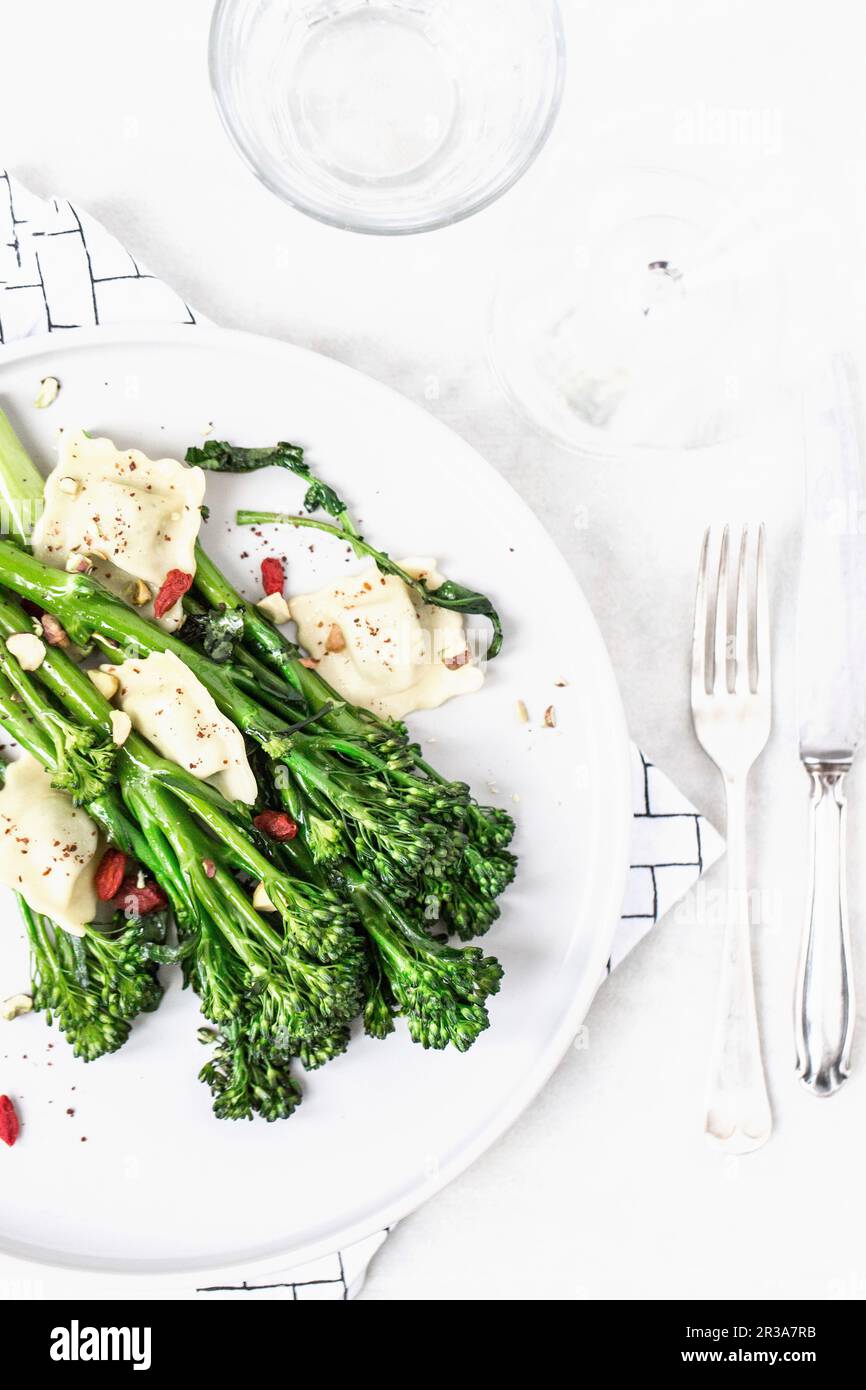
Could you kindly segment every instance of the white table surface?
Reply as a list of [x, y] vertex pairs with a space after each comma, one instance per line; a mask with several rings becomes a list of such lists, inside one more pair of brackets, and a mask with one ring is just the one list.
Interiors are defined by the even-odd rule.
[[[765, 1297], [862, 1298], [866, 1293], [866, 1122], [866, 1030], [862, 1026], [852, 1079], [839, 1097], [820, 1103], [798, 1088], [792, 1069], [791, 992], [804, 895], [806, 786], [797, 762], [793, 688], [793, 603], [798, 535], [798, 432], [796, 418], [776, 420], [758, 437], [715, 452], [647, 464], [591, 461], [559, 452], [517, 420], [501, 396], [485, 359], [484, 328], [492, 265], [513, 219], [526, 211], [546, 160], [494, 208], [455, 228], [423, 237], [379, 240], [326, 229], [281, 205], [251, 178], [224, 138], [208, 89], [205, 59], [209, 0], [150, 0], [149, 5], [43, 0], [6, 16], [0, 50], [0, 160], [38, 192], [64, 194], [97, 214], [143, 260], [214, 321], [277, 336], [335, 355], [422, 403], [474, 444], [508, 478], [541, 517], [579, 575], [608, 643], [634, 738], [718, 824], [721, 806], [714, 772], [692, 739], [685, 676], [694, 572], [702, 528], [709, 519], [761, 517], [768, 523], [775, 622], [776, 728], [753, 782], [754, 882], [764, 901], [756, 947], [759, 999], [777, 1132], [766, 1150], [741, 1160], [720, 1160], [704, 1150], [702, 1095], [720, 947], [718, 867], [606, 983], [589, 1015], [589, 1048], [570, 1053], [539, 1100], [496, 1148], [395, 1232], [369, 1274], [366, 1299]], [[814, 259], [802, 271], [814, 286], [846, 258], [846, 243], [866, 252], [862, 20], [855, 0], [815, 6], [771, 0], [566, 0], [571, 72], [552, 150], [568, 147], [576, 162], [649, 163], [701, 173], [737, 197], [784, 217], [823, 208], [834, 236], [825, 265]], [[866, 855], [866, 777], [851, 786], [852, 912], [857, 969], [866, 981]]]

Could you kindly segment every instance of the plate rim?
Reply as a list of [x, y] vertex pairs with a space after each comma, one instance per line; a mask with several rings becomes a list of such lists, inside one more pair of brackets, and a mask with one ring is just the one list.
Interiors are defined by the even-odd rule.
[[475, 472], [536, 536], [559, 569], [567, 601], [582, 611], [587, 634], [592, 633], [593, 679], [605, 687], [602, 704], [607, 715], [611, 758], [606, 784], [611, 862], [617, 865], [594, 890], [591, 908], [600, 924], [593, 957], [598, 970], [586, 970], [584, 980], [545, 1048], [535, 1057], [519, 1089], [434, 1177], [416, 1185], [399, 1198], [380, 1203], [372, 1212], [332, 1233], [264, 1255], [209, 1262], [171, 1261], [154, 1268], [154, 1260], [133, 1260], [120, 1267], [110, 1258], [58, 1257], [59, 1252], [16, 1249], [13, 1243], [0, 1250], [0, 1268], [41, 1268], [98, 1281], [108, 1279], [133, 1286], [187, 1284], [190, 1275], [236, 1272], [239, 1267], [260, 1273], [300, 1265], [355, 1244], [395, 1224], [445, 1188], [501, 1139], [541, 1092], [564, 1057], [588, 1011], [600, 983], [620, 914], [628, 868], [632, 812], [630, 743], [620, 691], [602, 633], [577, 578], [561, 551], [531, 507], [487, 459], [455, 430], [390, 385], [329, 355], [276, 338], [199, 321], [195, 324], [131, 323], [64, 330], [59, 339], [47, 333], [0, 347], [0, 402], [4, 366], [29, 358], [97, 346], [184, 345], [305, 360], [317, 370], [361, 379], [365, 388], [406, 410], [419, 412], [433, 428], [471, 453]]

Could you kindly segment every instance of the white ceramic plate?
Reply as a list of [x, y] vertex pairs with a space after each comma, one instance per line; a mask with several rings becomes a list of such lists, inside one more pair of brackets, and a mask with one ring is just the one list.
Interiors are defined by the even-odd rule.
[[[122, 1052], [87, 1066], [73, 1059], [61, 1035], [36, 1015], [0, 1025], [0, 1090], [16, 1098], [24, 1123], [20, 1143], [0, 1154], [0, 1250], [8, 1257], [121, 1275], [152, 1275], [314, 1257], [398, 1220], [462, 1171], [504, 1132], [541, 1088], [576, 1033], [598, 984], [622, 900], [629, 829], [628, 745], [618, 692], [600, 635], [575, 579], [531, 512], [468, 445], [406, 399], [325, 357], [268, 340], [213, 329], [161, 327], [67, 333], [5, 350], [0, 358], [0, 399], [42, 468], [50, 467], [57, 426], [82, 426], [153, 454], [181, 455], [204, 432], [251, 444], [292, 438], [354, 504], [368, 535], [394, 554], [433, 554], [449, 575], [493, 594], [504, 617], [507, 640], [482, 692], [412, 719], [412, 727], [443, 771], [469, 779], [477, 795], [515, 812], [520, 871], [486, 944], [506, 968], [501, 992], [491, 1003], [492, 1026], [467, 1054], [423, 1052], [400, 1030], [384, 1044], [359, 1037], [344, 1056], [304, 1080], [305, 1101], [290, 1122], [218, 1123], [196, 1075], [206, 1053], [196, 1039], [196, 997], [181, 990], [174, 971], [160, 1011], [140, 1022]], [[232, 578], [256, 596], [262, 543], [232, 524], [238, 504], [298, 510], [302, 489], [298, 480], [274, 470], [244, 478], [211, 478], [203, 542]], [[343, 548], [319, 535], [285, 530], [274, 547], [289, 557], [290, 588], [304, 590], [348, 569]], [[26, 951], [13, 899], [0, 900], [0, 998], [28, 986]], [[32, 407], [39, 380], [49, 373], [63, 384], [57, 402], [45, 411]], [[557, 728], [543, 728], [540, 717], [548, 704], [556, 705]], [[532, 714], [529, 726], [517, 718], [520, 698]]]

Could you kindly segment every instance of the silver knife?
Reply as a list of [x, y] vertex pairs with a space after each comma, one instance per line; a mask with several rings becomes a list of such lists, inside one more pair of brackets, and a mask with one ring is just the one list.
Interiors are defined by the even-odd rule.
[[814, 1095], [827, 1096], [839, 1089], [849, 1073], [855, 1010], [846, 893], [845, 856], [846, 808], [844, 780], [863, 737], [866, 714], [866, 534], [861, 534], [864, 488], [858, 417], [850, 365], [840, 356], [819, 364], [804, 398], [806, 492], [797, 626], [800, 757], [811, 780], [811, 866], [808, 903], [796, 985], [795, 1024], [798, 1075]]

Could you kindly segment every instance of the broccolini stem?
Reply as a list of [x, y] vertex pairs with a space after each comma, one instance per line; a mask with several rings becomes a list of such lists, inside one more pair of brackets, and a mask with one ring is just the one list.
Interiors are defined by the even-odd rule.
[[[234, 681], [231, 670], [207, 658], [112, 596], [88, 576], [53, 569], [7, 540], [0, 540], [0, 584], [56, 615], [72, 641], [86, 647], [96, 634], [121, 648], [113, 655], [118, 656], [130, 649], [143, 656], [156, 652], [172, 652], [199, 677], [226, 713], [243, 728], [259, 727], [276, 731], [285, 728], [285, 723], [248, 696]], [[91, 684], [81, 672], [81, 680]]]
[[[57, 771], [57, 755], [53, 744], [33, 717], [27, 714], [16, 691], [5, 676], [0, 671], [0, 723], [23, 749], [37, 759], [51, 774]], [[148, 858], [147, 842], [138, 828], [125, 813], [121, 801], [115, 792], [107, 792], [87, 804], [88, 812], [114, 844], [149, 867], [156, 876], [160, 875]], [[52, 712], [46, 702], [46, 713]]]
[[53, 744], [30, 714], [25, 711], [14, 689], [0, 671], [0, 722], [18, 745], [50, 770], [54, 770], [56, 765]]
[[[195, 909], [184, 880], [206, 860], [227, 864], [263, 881], [288, 933], [316, 955], [332, 958], [350, 945], [352, 913], [330, 888], [321, 888], [313, 898], [302, 883], [287, 874], [260, 851], [248, 830], [238, 823], [239, 811], [213, 788], [158, 755], [134, 730], [119, 751], [117, 764], [124, 800], [135, 794], [140, 820], [146, 805], [163, 833], [156, 842], [162, 852], [156, 856], [148, 843], [154, 835], [142, 837], [137, 856], [153, 870], [155, 860], [162, 860], [155, 874], [160, 881], [167, 870], [166, 890], [178, 895], [189, 916]], [[37, 676], [86, 727], [109, 731], [111, 707], [89, 679], [61, 649], [48, 648]], [[228, 898], [229, 916], [240, 917], [270, 951], [278, 955], [284, 944], [269, 924], [253, 910], [228, 874], [220, 878], [223, 894]], [[39, 693], [37, 685], [19, 667], [15, 681], [32, 714], [46, 721], [59, 717]], [[0, 639], [20, 629], [27, 615], [0, 594]], [[169, 854], [169, 832], [184, 854], [191, 846], [194, 853], [183, 874]], [[204, 836], [186, 806], [204, 823], [210, 834]]]
[[14, 431], [5, 413], [0, 408], [0, 509], [12, 533], [27, 544], [34, 525], [42, 511], [44, 486], [42, 478]]
[[300, 650], [280, 633], [277, 628], [235, 590], [199, 544], [196, 548], [196, 587], [213, 607], [223, 606], [241, 609], [244, 623], [244, 633], [253, 650], [270, 667], [278, 671], [304, 698], [313, 713], [335, 699], [334, 691], [310, 669], [302, 665]]

